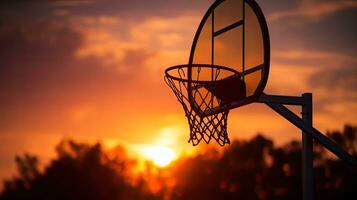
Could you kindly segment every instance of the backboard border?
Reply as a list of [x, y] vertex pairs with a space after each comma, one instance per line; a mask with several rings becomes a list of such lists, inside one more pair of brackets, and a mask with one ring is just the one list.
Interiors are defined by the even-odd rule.
[[[262, 70], [264, 70], [263, 77], [253, 95], [242, 100], [233, 103], [222, 108], [213, 113], [225, 111], [245, 105], [256, 102], [264, 90], [268, 81], [270, 68], [270, 40], [268, 26], [264, 15], [258, 3], [254, 0], [242, 0], [246, 3], [252, 8], [256, 15], [258, 19], [262, 33], [263, 38], [264, 54], [264, 66]], [[195, 35], [191, 48], [189, 60], [189, 65], [193, 64], [194, 55], [198, 40], [203, 28], [212, 12], [218, 6], [226, 0], [217, 0], [209, 7], [200, 23]], [[188, 75], [188, 90], [191, 90], [192, 70], [188, 67], [187, 77]], [[189, 95], [192, 91], [188, 91]], [[189, 97], [190, 99], [190, 94]]]

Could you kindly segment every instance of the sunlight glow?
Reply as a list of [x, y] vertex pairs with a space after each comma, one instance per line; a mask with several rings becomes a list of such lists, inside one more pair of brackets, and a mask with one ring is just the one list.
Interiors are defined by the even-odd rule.
[[112, 149], [118, 146], [119, 145], [119, 141], [117, 139], [109, 138], [105, 138], [101, 140], [103, 141], [101, 142], [105, 145], [104, 146], [108, 148], [108, 149]]
[[168, 165], [172, 161], [175, 159], [176, 159], [177, 155], [175, 151], [167, 147], [157, 146], [151, 146], [143, 149], [143, 155], [148, 159], [154, 162], [154, 164], [155, 164], [160, 167], [164, 167]]
[[156, 141], [155, 144], [157, 144], [161, 146], [168, 146], [172, 147], [176, 142], [177, 144], [177, 137], [179, 134], [179, 129], [175, 127], [166, 127], [159, 130], [159, 137], [154, 141]]

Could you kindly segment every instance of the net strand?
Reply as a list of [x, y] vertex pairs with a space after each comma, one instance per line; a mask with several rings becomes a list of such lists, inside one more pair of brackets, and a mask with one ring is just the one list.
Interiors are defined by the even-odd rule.
[[[204, 113], [213, 110], [210, 110], [215, 101], [219, 103], [219, 99], [215, 99], [213, 95], [207, 92], [204, 95], [203, 92], [200, 88], [204, 88], [204, 85], [199, 83], [192, 83], [192, 88], [195, 88], [192, 93], [193, 99], [197, 99], [200, 101], [197, 105], [197, 101], [190, 103], [188, 96], [188, 83], [186, 75], [185, 71], [181, 68], [176, 68], [177, 72], [176, 73], [179, 77], [179, 79], [173, 79], [165, 75], [165, 81], [167, 85], [171, 88], [174, 93], [176, 97], [183, 107], [189, 124], [190, 132], [188, 143], [192, 142], [191, 143], [195, 146], [199, 144], [202, 140], [206, 143], [209, 143], [213, 138], [219, 145], [223, 146], [226, 144], [230, 144], [227, 131], [227, 123], [228, 115], [229, 111], [225, 111], [207, 116], [202, 116], [202, 112]], [[214, 76], [214, 80], [218, 80], [217, 79], [220, 73], [220, 69], [216, 69]], [[199, 66], [197, 69], [197, 75], [196, 77], [199, 81], [201, 69]]]

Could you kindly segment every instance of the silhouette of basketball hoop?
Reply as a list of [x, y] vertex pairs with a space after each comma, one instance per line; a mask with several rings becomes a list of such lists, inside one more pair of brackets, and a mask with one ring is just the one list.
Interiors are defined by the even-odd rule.
[[[270, 58], [270, 46], [268, 29], [265, 18], [257, 3], [253, 0], [218, 0], [213, 3], [204, 16], [199, 26], [194, 39], [188, 64], [171, 67], [165, 70], [165, 81], [172, 90], [183, 107], [190, 127], [190, 136], [189, 141], [196, 145], [203, 140], [208, 144], [213, 138], [222, 146], [230, 143], [227, 131], [227, 123], [229, 110], [252, 103], [264, 103], [297, 127], [303, 131], [302, 137], [303, 151], [303, 200], [313, 200], [313, 176], [312, 153], [313, 138], [323, 146], [355, 168], [357, 167], [356, 159], [343, 150], [335, 143], [312, 126], [312, 93], [306, 93], [299, 97], [287, 96], [268, 95], [263, 92], [268, 79]], [[284, 105], [294, 105], [302, 107], [302, 118], [296, 115]]]

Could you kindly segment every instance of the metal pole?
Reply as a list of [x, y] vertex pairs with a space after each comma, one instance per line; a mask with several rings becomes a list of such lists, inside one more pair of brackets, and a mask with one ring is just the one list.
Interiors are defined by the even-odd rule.
[[[303, 200], [312, 200], [314, 199], [314, 195], [313, 172], [313, 139], [311, 135], [303, 131], [302, 134], [302, 169]], [[306, 103], [302, 105], [302, 118], [306, 123], [307, 126], [312, 127], [312, 115], [313, 111], [312, 106], [312, 94], [310, 93], [306, 93], [301, 96], [304, 98], [305, 102]]]
[[[264, 103], [282, 116], [297, 127], [302, 130], [302, 143], [303, 147], [302, 152], [302, 168], [303, 200], [314, 200], [313, 166], [313, 138], [318, 142], [324, 147], [337, 156], [342, 160], [346, 162], [356, 169], [357, 165], [357, 159], [356, 159], [345, 151], [334, 142], [312, 126], [312, 115], [313, 111], [312, 106], [312, 93], [305, 93], [300, 97], [284, 96], [270, 95], [262, 94], [260, 98], [256, 102]], [[301, 118], [287, 108], [282, 104], [293, 105], [302, 105], [302, 118]]]
[[318, 142], [324, 147], [341, 159], [355, 168], [357, 167], [357, 159], [352, 156], [340, 147], [333, 141], [316, 129], [310, 126], [307, 126], [305, 122], [299, 117], [297, 115], [281, 104], [275, 103], [271, 103], [267, 102], [266, 105], [267, 105], [286, 119], [297, 127], [304, 131], [304, 132], [309, 134]]

